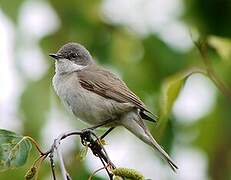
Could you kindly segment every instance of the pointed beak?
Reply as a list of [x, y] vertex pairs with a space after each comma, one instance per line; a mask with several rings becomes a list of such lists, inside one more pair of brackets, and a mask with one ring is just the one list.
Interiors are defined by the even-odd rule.
[[56, 60], [57, 60], [62, 57], [61, 56], [61, 55], [53, 53], [54, 54], [49, 54], [49, 56]]

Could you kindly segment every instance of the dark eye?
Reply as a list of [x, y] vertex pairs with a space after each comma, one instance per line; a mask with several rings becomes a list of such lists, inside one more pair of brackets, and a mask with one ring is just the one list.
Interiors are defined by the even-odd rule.
[[69, 55], [69, 59], [72, 59], [77, 57], [77, 54], [75, 53], [70, 53]]

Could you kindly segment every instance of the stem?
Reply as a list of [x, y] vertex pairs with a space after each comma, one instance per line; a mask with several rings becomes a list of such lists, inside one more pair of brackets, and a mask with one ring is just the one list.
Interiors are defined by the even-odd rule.
[[63, 138], [68, 137], [65, 133], [64, 135], [61, 135], [61, 137], [54, 141], [54, 148], [56, 149], [58, 160], [59, 158], [60, 163], [60, 167], [62, 176], [64, 180], [70, 180], [70, 177], [66, 170], [63, 158], [60, 147], [60, 143]]
[[37, 173], [35, 174], [35, 178], [33, 179], [37, 180], [38, 178], [38, 174], [42, 163], [47, 156], [46, 155], [44, 156], [40, 156], [40, 157], [37, 167]]
[[61, 151], [59, 147], [56, 147], [57, 155], [60, 162], [60, 167], [62, 176], [64, 180], [68, 180], [67, 177], [67, 172], [65, 167], [64, 162]]
[[202, 60], [205, 65], [208, 77], [210, 77], [210, 78], [221, 92], [222, 92], [223, 95], [227, 97], [230, 102], [231, 102], [231, 90], [227, 87], [225, 85], [219, 78], [216, 74], [212, 66], [211, 61], [208, 56], [208, 46], [204, 39], [202, 42], [194, 42], [194, 43], [198, 49], [202, 57]]
[[79, 135], [81, 139], [82, 144], [89, 147], [94, 155], [100, 159], [107, 172], [110, 179], [111, 180], [112, 180], [112, 175], [110, 172], [111, 169], [115, 169], [115, 165], [111, 162], [105, 149], [100, 142], [100, 140], [95, 133], [91, 130], [86, 130], [82, 131], [73, 131], [62, 134], [58, 136], [59, 137], [54, 140], [54, 142], [51, 147], [46, 153], [42, 152], [37, 143], [33, 138], [29, 137], [25, 137], [20, 141], [16, 144], [16, 146], [22, 142], [23, 140], [28, 139], [35, 145], [37, 149], [40, 153], [40, 157], [39, 158], [35, 160], [34, 165], [39, 164], [39, 166], [42, 164], [37, 162], [41, 160], [41, 162], [47, 157], [49, 156], [50, 160], [50, 164], [52, 173], [53, 180], [56, 180], [54, 159], [54, 152], [56, 151], [58, 159], [59, 159], [60, 163], [61, 175], [62, 173], [63, 180], [71, 180], [71, 178], [66, 170], [63, 158], [60, 147], [61, 141], [70, 136], [77, 135]]
[[52, 174], [53, 180], [56, 180], [55, 169], [54, 170], [55, 166], [53, 158], [53, 152], [54, 151], [50, 152], [49, 159], [50, 157], [50, 163]]
[[41, 155], [43, 155], [44, 154], [38, 144], [32, 137], [28, 136], [24, 136], [25, 139], [29, 139], [35, 146], [37, 150], [38, 150]]
[[105, 164], [104, 160], [99, 156], [99, 158], [104, 166], [106, 171], [108, 175], [110, 180], [112, 180], [113, 175], [112, 177], [112, 175], [109, 171], [106, 165]]
[[97, 174], [95, 173], [97, 173], [102, 170], [108, 168], [106, 167], [100, 167], [102, 168], [98, 169], [94, 172], [92, 174], [88, 179], [88, 180], [92, 180], [93, 176]]

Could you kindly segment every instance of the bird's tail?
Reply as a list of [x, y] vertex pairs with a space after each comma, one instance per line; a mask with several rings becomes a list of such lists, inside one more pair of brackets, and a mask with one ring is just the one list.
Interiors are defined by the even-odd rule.
[[146, 127], [143, 121], [140, 116], [136, 114], [138, 113], [130, 112], [122, 119], [122, 123], [124, 127], [125, 127], [131, 132], [144, 142], [149, 145], [159, 153], [162, 159], [166, 161], [172, 169], [175, 172], [178, 168], [177, 166], [169, 156], [156, 141], [153, 137], [149, 131]]

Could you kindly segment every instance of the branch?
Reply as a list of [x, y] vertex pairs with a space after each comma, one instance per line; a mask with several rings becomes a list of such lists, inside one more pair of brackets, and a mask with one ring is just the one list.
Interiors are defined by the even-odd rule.
[[210, 77], [210, 78], [221, 92], [222, 92], [223, 95], [227, 97], [230, 102], [231, 102], [231, 90], [227, 87], [226, 86], [220, 79], [215, 72], [212, 66], [211, 61], [208, 56], [208, 45], [205, 39], [202, 39], [197, 42], [194, 41], [195, 46], [197, 47], [202, 57], [202, 60], [205, 65], [208, 77]]
[[[102, 143], [102, 139], [97, 136], [93, 131], [94, 130], [86, 129], [88, 130], [78, 131], [73, 131], [62, 134], [57, 137], [54, 141], [49, 151], [45, 152], [42, 152], [40, 148], [36, 142], [34, 141], [38, 150], [40, 154], [40, 155], [35, 161], [32, 166], [29, 170], [26, 175], [26, 179], [31, 180], [35, 175], [35, 180], [37, 179], [38, 174], [38, 170], [43, 160], [49, 157], [53, 180], [56, 180], [55, 168], [54, 159], [54, 153], [56, 152], [60, 163], [60, 167], [63, 180], [71, 180], [71, 178], [68, 173], [65, 167], [65, 165], [61, 151], [60, 147], [61, 143], [61, 141], [68, 137], [75, 135], [76, 135], [80, 136], [82, 145], [88, 147], [89, 147], [94, 155], [99, 158], [103, 165], [103, 167], [93, 173], [89, 178], [90, 179], [100, 170], [105, 169], [107, 173], [110, 180], [117, 178], [121, 179], [128, 178], [135, 180], [144, 180], [144, 179], [143, 175], [136, 171], [132, 169], [124, 168], [116, 168], [115, 166], [110, 159]], [[110, 129], [109, 132], [111, 131]]]
[[61, 141], [68, 137], [75, 135], [76, 135], [80, 136], [81, 140], [81, 142], [84, 146], [88, 146], [91, 150], [94, 155], [100, 159], [108, 175], [110, 180], [114, 179], [113, 178], [113, 174], [110, 171], [116, 168], [114, 164], [111, 161], [107, 153], [100, 140], [92, 130], [84, 130], [82, 131], [73, 131], [62, 134], [57, 137], [54, 141], [49, 151], [43, 153], [40, 149], [38, 145], [36, 146], [39, 151], [40, 155], [39, 159], [44, 159], [49, 156], [53, 180], [56, 180], [55, 168], [54, 159], [54, 152], [56, 152], [60, 163], [61, 175], [62, 173], [63, 180], [71, 180], [71, 178], [68, 173], [65, 167], [65, 165], [61, 151], [60, 147], [61, 143]]

